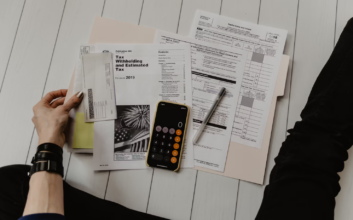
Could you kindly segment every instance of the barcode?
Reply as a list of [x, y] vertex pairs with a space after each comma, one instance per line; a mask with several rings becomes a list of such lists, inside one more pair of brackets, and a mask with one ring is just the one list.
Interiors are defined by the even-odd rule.
[[89, 109], [89, 117], [90, 119], [94, 119], [94, 115], [93, 100], [93, 96], [92, 89], [88, 89], [88, 93]]

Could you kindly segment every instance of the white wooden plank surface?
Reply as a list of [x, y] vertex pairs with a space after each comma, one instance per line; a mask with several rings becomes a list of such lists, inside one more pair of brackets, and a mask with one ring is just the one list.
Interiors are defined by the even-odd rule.
[[137, 24], [139, 23], [140, 16], [143, 2], [143, 0], [105, 0], [105, 3], [103, 17], [132, 23]]
[[205, 172], [199, 170], [197, 177], [196, 187], [192, 212], [192, 220], [212, 220], [216, 219], [219, 220], [234, 219], [235, 215], [235, 210], [237, 201], [238, 185], [239, 181], [234, 179]]
[[[349, 151], [349, 159], [345, 163], [345, 167], [343, 172], [339, 174], [341, 178], [340, 182], [341, 190], [339, 194], [336, 198], [336, 202], [335, 217], [336, 220], [340, 220], [353, 219], [353, 211], [351, 205], [353, 202], [353, 189], [352, 191], [353, 183], [353, 176], [351, 175], [353, 172], [353, 158], [352, 160], [353, 152], [353, 147]], [[344, 28], [348, 20], [353, 17], [353, 1], [349, 0], [338, 0], [337, 10], [336, 27], [336, 33], [335, 42], [337, 43], [338, 39]]]
[[[286, 135], [286, 131], [288, 110], [292, 65], [292, 60], [294, 49], [295, 36], [297, 12], [298, 1], [288, 0], [285, 1], [281, 0], [263, 0], [261, 3], [261, 7], [259, 20], [259, 24], [280, 28], [288, 30], [288, 34], [284, 52], [291, 57], [287, 78], [284, 96], [278, 98], [272, 133], [268, 158], [265, 177], [265, 184], [268, 184], [269, 179], [269, 175], [274, 165], [274, 159], [278, 153], [282, 143], [285, 139]], [[254, 219], [262, 202], [263, 193], [265, 186], [258, 185], [243, 181], [240, 182], [236, 219], [241, 220]]]
[[328, 59], [333, 49], [335, 32], [336, 8], [336, 0], [313, 0], [311, 1], [300, 1], [299, 8], [295, 49], [292, 78], [292, 84], [290, 99], [288, 121], [287, 129], [294, 127], [293, 126], [296, 121], [300, 120], [300, 114], [307, 100], [307, 98], [316, 79], [321, 70]]
[[72, 153], [71, 156], [69, 167], [68, 171], [66, 175], [66, 181], [72, 186], [95, 196], [103, 199], [105, 194], [109, 172], [106, 171], [102, 172], [97, 172], [93, 171], [93, 158], [91, 154], [76, 154]]
[[27, 0], [23, 12], [19, 26], [11, 57], [9, 62], [0, 97], [0, 151], [5, 153], [0, 153], [0, 167], [6, 165], [16, 163], [24, 163], [26, 159], [34, 127], [31, 121], [32, 115], [32, 108], [40, 99], [42, 94], [52, 55], [62, 15], [65, 2], [64, 0], [51, 1], [43, 0]]
[[[198, 172], [192, 214], [192, 219], [235, 219], [237, 198], [239, 180], [202, 172]], [[227, 13], [226, 16], [244, 20], [249, 22], [253, 21], [257, 22], [259, 7], [259, 0], [256, 6], [255, 1], [233, 1], [225, 0], [222, 4], [222, 8], [221, 13]], [[222, 187], [216, 187], [217, 185], [222, 185]], [[242, 11], [242, 14], [237, 12]], [[257, 7], [256, 10], [252, 8]], [[239, 8], [236, 11], [235, 8]]]
[[237, 19], [254, 23], [257, 23], [258, 19], [258, 15], [260, 6], [260, 0], [223, 0], [222, 3], [221, 15], [229, 17], [232, 17]]
[[182, 169], [177, 173], [169, 171], [159, 169], [155, 169], [153, 179], [150, 195], [149, 203], [148, 208], [148, 213], [170, 219], [190, 219], [192, 206], [192, 200], [194, 192], [194, 188], [196, 179], [196, 170], [192, 169]]
[[144, 170], [130, 170], [112, 171], [111, 170], [107, 189], [105, 199], [115, 202], [129, 208], [142, 212], [147, 212], [147, 206], [150, 193], [150, 187], [153, 173], [153, 169], [149, 168]]
[[181, 5], [182, 0], [144, 0], [143, 8], [141, 16], [140, 25], [148, 26], [175, 33], [177, 29]]
[[[106, 191], [105, 199], [115, 202], [132, 209], [142, 212], [146, 212], [150, 191], [151, 182], [153, 173], [153, 169], [148, 169], [144, 170], [137, 170], [115, 171], [111, 171]], [[139, 23], [143, 0], [106, 0], [103, 16], [108, 18], [126, 21], [132, 23], [137, 24]]]
[[2, 0], [0, 3], [0, 40], [1, 38], [0, 45], [0, 93], [1, 91], [1, 86], [5, 73], [5, 72], [11, 52], [16, 33], [24, 5], [24, 0], [12, 1], [14, 0]]
[[182, 8], [180, 16], [178, 32], [176, 33], [186, 36], [190, 35], [189, 34], [189, 30], [190, 30], [193, 18], [196, 11], [198, 9], [218, 14], [220, 13], [221, 5], [221, 0], [183, 0]]
[[[82, 43], [87, 43], [93, 23], [96, 16], [101, 16], [104, 0], [67, 0], [59, 32], [58, 37], [49, 71], [46, 85], [44, 91], [44, 95], [51, 91], [68, 87], [71, 76], [78, 57], [79, 47]], [[26, 164], [30, 164], [31, 160], [35, 153], [38, 145], [38, 136], [36, 132], [34, 132], [32, 139], [31, 145]], [[63, 163], [65, 172], [70, 158], [70, 155], [65, 146], [64, 150]]]

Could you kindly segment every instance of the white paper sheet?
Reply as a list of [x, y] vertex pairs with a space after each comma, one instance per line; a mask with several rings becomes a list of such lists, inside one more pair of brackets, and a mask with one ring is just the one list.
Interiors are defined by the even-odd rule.
[[226, 93], [210, 120], [196, 145], [194, 145], [194, 151], [195, 165], [223, 172], [226, 160], [235, 112], [236, 106], [240, 89], [240, 83], [242, 79], [245, 62], [245, 54], [242, 50], [196, 40], [167, 32], [157, 31], [155, 41], [155, 43], [164, 44], [189, 44], [191, 47], [192, 69], [192, 107], [194, 127], [194, 133], [195, 133], [208, 111], [222, 86], [226, 88]]
[[262, 145], [263, 139], [276, 82], [286, 39], [287, 31], [263, 26], [241, 21], [211, 13], [198, 10], [195, 15], [189, 37], [204, 41], [217, 43], [234, 48], [238, 48], [246, 53], [246, 64], [239, 99], [237, 102], [236, 114], [233, 126], [232, 137], [232, 141], [260, 149]]
[[115, 100], [114, 81], [113, 69], [112, 60], [112, 53], [89, 53], [82, 55], [82, 60], [83, 92], [86, 98], [83, 101], [85, 108], [84, 114], [85, 116], [85, 122], [94, 122], [99, 121], [112, 120], [117, 119]]
[[[114, 121], [100, 122], [96, 122], [94, 128], [94, 170], [132, 169], [141, 169], [146, 168], [145, 158], [150, 136], [151, 127], [153, 123], [157, 102], [161, 100], [165, 100], [185, 104], [191, 107], [192, 103], [191, 88], [191, 68], [190, 45], [120, 45], [98, 44], [95, 47], [95, 52], [111, 52], [114, 56], [114, 76], [118, 119]], [[183, 153], [181, 165], [182, 168], [189, 168], [194, 167], [193, 154], [192, 141], [192, 120], [190, 120]]]

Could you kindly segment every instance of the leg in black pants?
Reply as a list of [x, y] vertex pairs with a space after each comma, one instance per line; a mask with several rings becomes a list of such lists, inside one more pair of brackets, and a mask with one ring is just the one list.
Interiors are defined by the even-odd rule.
[[347, 151], [353, 144], [353, 20], [351, 19], [347, 24], [329, 60], [316, 80], [305, 107], [301, 114], [302, 121], [296, 123], [293, 129], [289, 130], [290, 135], [288, 136], [275, 160], [276, 164], [270, 175], [270, 183], [265, 189], [263, 201], [256, 219], [261, 220], [293, 219], [298, 220], [312, 219], [329, 220], [334, 219], [335, 198], [340, 190], [338, 173], [344, 169], [344, 161], [348, 159]]
[[[69, 220], [70, 219], [132, 219], [156, 220], [163, 219], [158, 217], [132, 210], [115, 203], [95, 197], [72, 187], [64, 181], [64, 200], [65, 218]], [[30, 171], [30, 166], [24, 165], [14, 165], [0, 168], [0, 219], [3, 220], [17, 219], [21, 217], [23, 213], [29, 188], [29, 178], [26, 174]]]

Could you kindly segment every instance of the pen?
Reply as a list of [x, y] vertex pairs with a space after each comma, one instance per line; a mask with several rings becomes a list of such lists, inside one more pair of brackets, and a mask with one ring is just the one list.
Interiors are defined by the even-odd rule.
[[223, 87], [222, 87], [216, 98], [211, 107], [205, 118], [199, 128], [193, 139], [193, 144], [196, 144], [200, 136], [206, 125], [210, 119], [217, 106], [226, 92], [226, 89]]

